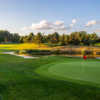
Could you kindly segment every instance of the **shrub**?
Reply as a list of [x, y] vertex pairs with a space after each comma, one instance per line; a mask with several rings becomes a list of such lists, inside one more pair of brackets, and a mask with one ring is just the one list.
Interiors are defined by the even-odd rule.
[[88, 55], [92, 55], [93, 53], [93, 51], [89, 50], [85, 50], [85, 54]]
[[49, 50], [26, 50], [27, 53], [33, 55], [50, 55], [51, 53], [51, 51]]
[[96, 55], [100, 55], [100, 52], [96, 52]]

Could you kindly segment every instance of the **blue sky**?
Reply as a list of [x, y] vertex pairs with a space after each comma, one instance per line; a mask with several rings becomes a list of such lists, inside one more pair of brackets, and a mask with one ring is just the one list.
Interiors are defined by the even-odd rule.
[[24, 34], [32, 31], [35, 32], [41, 31], [44, 32], [50, 32], [55, 31], [69, 33], [73, 31], [85, 30], [89, 32], [94, 32], [94, 31], [99, 33], [100, 29], [100, 7], [100, 0], [0, 0], [0, 29], [6, 29], [12, 32], [19, 32], [20, 34]]

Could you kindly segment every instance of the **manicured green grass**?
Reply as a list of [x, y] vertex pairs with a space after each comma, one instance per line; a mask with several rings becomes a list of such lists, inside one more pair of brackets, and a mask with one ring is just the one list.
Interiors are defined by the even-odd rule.
[[100, 76], [100, 61], [90, 60], [85, 61], [81, 60], [76, 60], [78, 61], [69, 62], [65, 63], [67, 62], [64, 63], [56, 64], [50, 68], [49, 69], [50, 72], [55, 75], [61, 76], [67, 78], [76, 80], [80, 80], [89, 82], [96, 83], [100, 84], [100, 78], [96, 76]]
[[37, 68], [37, 72], [41, 74], [42, 75], [55, 78], [58, 79], [76, 82], [83, 84], [85, 83], [86, 84], [98, 86], [100, 87], [100, 78], [96, 76], [100, 76], [100, 60], [94, 59], [89, 59], [85, 60], [81, 59], [65, 58], [67, 59], [61, 62], [56, 62], [52, 64], [49, 64], [45, 66], [41, 67], [38, 70]]
[[[58, 70], [59, 68], [59, 66], [56, 64], [61, 64], [63, 66], [62, 64], [66, 62], [71, 62], [81, 60], [82, 59], [68, 58], [61, 56], [57, 56], [41, 57], [38, 59], [26, 59], [14, 56], [2, 54], [0, 54], [0, 94], [2, 98], [2, 100], [100, 100], [100, 88], [98, 87], [88, 85], [90, 84], [85, 84], [83, 85], [75, 82], [71, 82], [66, 78], [65, 80], [61, 80], [62, 76], [61, 77], [58, 75], [55, 77], [52, 76], [56, 76], [52, 74], [53, 70], [52, 68], [54, 65], [54, 69], [58, 66]], [[88, 61], [90, 62], [94, 61], [92, 60]], [[99, 60], [95, 60], [95, 61], [99, 62]], [[40, 71], [41, 68], [41, 73]], [[64, 66], [63, 68], [65, 68]], [[98, 75], [97, 77], [99, 77]], [[48, 75], [49, 74], [51, 75]]]

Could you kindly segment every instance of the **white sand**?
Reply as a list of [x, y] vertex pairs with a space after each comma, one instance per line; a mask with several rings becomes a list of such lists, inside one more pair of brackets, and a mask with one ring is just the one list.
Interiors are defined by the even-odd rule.
[[96, 57], [96, 59], [100, 59], [100, 57]]
[[3, 54], [8, 54], [16, 56], [22, 57], [26, 59], [34, 59], [39, 57], [28, 56], [26, 55], [20, 55], [16, 54], [13, 52], [3, 52]]

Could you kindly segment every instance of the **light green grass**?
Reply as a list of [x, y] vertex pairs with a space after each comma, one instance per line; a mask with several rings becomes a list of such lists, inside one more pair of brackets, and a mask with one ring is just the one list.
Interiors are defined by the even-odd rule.
[[65, 60], [61, 62], [57, 62], [50, 64], [49, 64], [45, 66], [41, 67], [35, 71], [42, 75], [54, 78], [56, 79], [65, 80], [78, 83], [85, 84], [83, 83], [96, 86], [100, 86], [100, 78], [96, 76], [100, 76], [100, 60], [94, 59], [90, 59], [86, 60], [86, 61], [82, 59], [66, 58], [66, 62]]
[[75, 61], [67, 63], [64, 63], [56, 64], [47, 70], [52, 73], [50, 74], [58, 75], [58, 76], [67, 78], [76, 80], [80, 80], [89, 82], [96, 83], [100, 84], [100, 78], [96, 76], [100, 76], [100, 61], [94, 61], [96, 60], [92, 61], [94, 60], [90, 61], [92, 60], [85, 61], [81, 60], [82, 61]]

